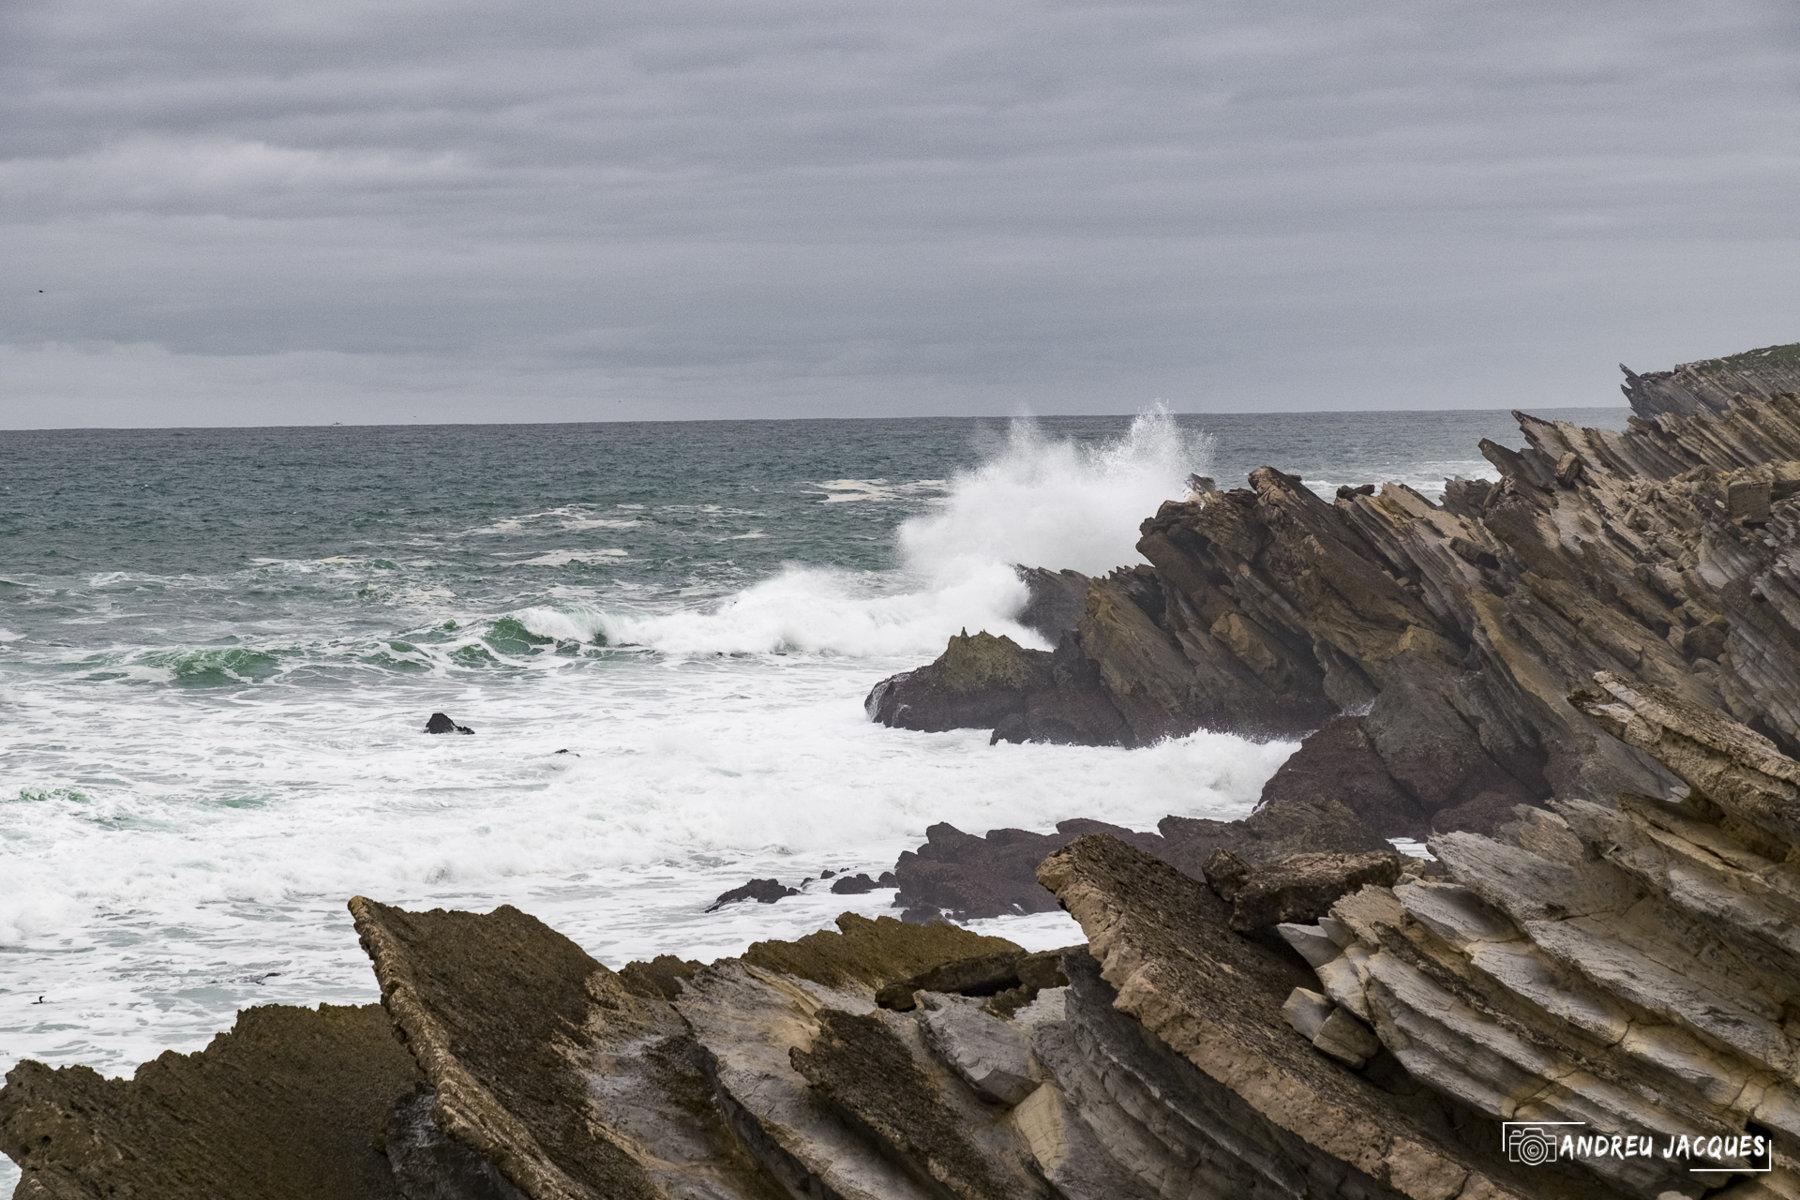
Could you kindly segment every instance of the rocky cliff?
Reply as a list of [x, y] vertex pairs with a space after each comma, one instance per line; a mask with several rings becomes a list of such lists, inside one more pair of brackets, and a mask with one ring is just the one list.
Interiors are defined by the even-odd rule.
[[1441, 504], [1399, 484], [1343, 488], [1328, 502], [1274, 467], [1253, 472], [1245, 489], [1203, 488], [1145, 521], [1137, 547], [1149, 563], [1089, 581], [1080, 617], [1049, 653], [979, 633], [955, 639], [937, 662], [878, 684], [867, 703], [873, 719], [909, 729], [991, 728], [995, 739], [1136, 745], [1203, 727], [1257, 736], [1310, 734], [1265, 791], [1265, 802], [1330, 792], [1385, 836], [1421, 836], [1434, 830], [1490, 831], [1521, 801], [1666, 786], [1668, 778], [1647, 756], [1608, 737], [1565, 696], [1601, 670], [1660, 687], [1750, 726], [1790, 753], [1800, 748], [1800, 595], [1792, 562], [1800, 529], [1800, 399], [1800, 356], [1781, 347], [1634, 379], [1628, 389], [1641, 414], [1621, 433], [1517, 416], [1527, 449], [1482, 443], [1499, 481], [1451, 480]]
[[1722, 358], [1678, 365], [1669, 371], [1638, 374], [1620, 364], [1628, 381], [1621, 387], [1635, 411], [1641, 415], [1686, 414], [1707, 410], [1722, 412], [1742, 395], [1766, 399], [1778, 393], [1800, 391], [1800, 343], [1758, 349]]

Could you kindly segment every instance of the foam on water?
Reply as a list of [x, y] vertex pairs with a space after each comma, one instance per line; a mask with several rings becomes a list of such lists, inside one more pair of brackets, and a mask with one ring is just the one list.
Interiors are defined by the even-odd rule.
[[[719, 603], [691, 611], [607, 614], [601, 628], [610, 645], [639, 644], [677, 655], [813, 652], [856, 656], [937, 655], [948, 635], [966, 627], [1010, 636], [1024, 645], [1046, 649], [1042, 637], [1016, 623], [1028, 597], [1014, 566], [1051, 564], [1096, 574], [1141, 560], [1135, 549], [1138, 524], [1164, 500], [1186, 494], [1188, 475], [1205, 469], [1211, 438], [1184, 430], [1160, 407], [1136, 418], [1122, 437], [1095, 445], [1047, 436], [1033, 420], [1015, 420], [998, 452], [947, 482], [921, 481], [948, 492], [932, 511], [903, 521], [896, 537], [902, 560], [898, 571], [864, 572], [796, 565]], [[833, 490], [828, 500], [889, 500], [905, 491], [880, 480], [834, 480], [820, 486]]]

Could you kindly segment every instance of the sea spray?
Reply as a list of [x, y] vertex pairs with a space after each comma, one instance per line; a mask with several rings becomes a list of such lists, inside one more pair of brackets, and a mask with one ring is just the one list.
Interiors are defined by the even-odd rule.
[[[975, 467], [953, 474], [933, 510], [905, 520], [897, 529], [898, 571], [856, 572], [795, 564], [731, 597], [694, 610], [650, 615], [610, 614], [601, 621], [610, 644], [639, 644], [672, 654], [786, 653], [805, 652], [854, 656], [937, 655], [950, 635], [963, 628], [1007, 635], [1028, 646], [1045, 648], [1042, 636], [1016, 623], [1028, 597], [1015, 565], [1069, 568], [1093, 574], [1142, 561], [1135, 548], [1138, 524], [1165, 500], [1186, 495], [1188, 475], [1204, 470], [1213, 440], [1202, 431], [1183, 428], [1160, 406], [1136, 417], [1121, 435], [1093, 443], [1051, 435], [1029, 417], [1012, 421], [1005, 441]], [[872, 481], [833, 480], [831, 499], [895, 495]]]

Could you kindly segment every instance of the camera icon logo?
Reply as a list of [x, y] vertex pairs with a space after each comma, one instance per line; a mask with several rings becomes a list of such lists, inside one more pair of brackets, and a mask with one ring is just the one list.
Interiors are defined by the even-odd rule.
[[1559, 1143], [1568, 1128], [1583, 1126], [1584, 1122], [1505, 1122], [1503, 1126], [1503, 1148], [1509, 1161], [1529, 1166], [1539, 1166], [1559, 1161]]

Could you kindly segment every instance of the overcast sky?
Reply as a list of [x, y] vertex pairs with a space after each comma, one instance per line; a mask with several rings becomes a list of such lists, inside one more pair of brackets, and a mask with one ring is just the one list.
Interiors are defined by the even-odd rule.
[[1177, 411], [1617, 404], [1618, 361], [1641, 369], [1800, 338], [1800, 9], [1790, 0], [1055, 3], [886, 0], [6, 0], [0, 7], [0, 427], [1134, 411], [1160, 399]]

